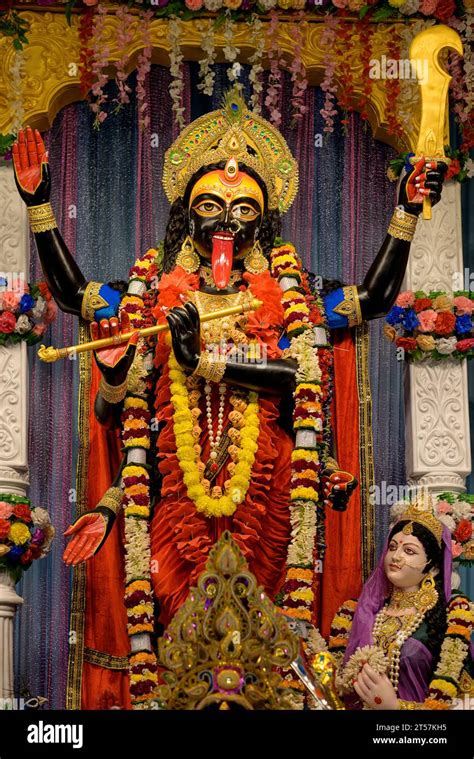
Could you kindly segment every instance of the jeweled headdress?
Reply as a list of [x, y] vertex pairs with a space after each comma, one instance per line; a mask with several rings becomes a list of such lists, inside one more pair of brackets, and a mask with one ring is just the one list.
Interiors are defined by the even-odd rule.
[[168, 670], [162, 675], [166, 684], [159, 687], [160, 697], [168, 709], [201, 709], [211, 706], [227, 709], [232, 703], [246, 709], [292, 709], [291, 692], [276, 669], [288, 667], [298, 654], [298, 639], [290, 630], [284, 618], [257, 584], [255, 576], [250, 572], [246, 561], [229, 532], [225, 532], [210, 552], [206, 568], [199, 577], [197, 588], [191, 588], [188, 597], [159, 640], [159, 656], [161, 665]]
[[194, 173], [204, 166], [233, 158], [257, 172], [265, 184], [268, 195], [268, 208], [273, 209], [278, 208], [282, 213], [287, 211], [294, 199], [298, 188], [298, 166], [280, 132], [262, 117], [248, 110], [238, 90], [234, 88], [225, 95], [221, 109], [214, 111], [199, 118], [186, 127], [166, 153], [163, 177], [164, 190], [171, 203], [184, 194], [187, 185]]
[[409, 504], [408, 508], [400, 515], [400, 521], [404, 521], [408, 520], [409, 523], [402, 529], [405, 534], [410, 534], [410, 527], [413, 522], [421, 524], [433, 534], [437, 541], [440, 547], [442, 543], [443, 524], [435, 515], [433, 501], [430, 495], [425, 495]]

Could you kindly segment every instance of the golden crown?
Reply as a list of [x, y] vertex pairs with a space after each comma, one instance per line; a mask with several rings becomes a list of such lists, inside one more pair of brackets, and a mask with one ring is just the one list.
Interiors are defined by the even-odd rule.
[[409, 505], [407, 509], [401, 514], [400, 519], [404, 521], [408, 520], [410, 523], [403, 528], [403, 532], [409, 532], [410, 526], [413, 522], [421, 524], [433, 534], [437, 541], [440, 547], [442, 543], [443, 523], [434, 515], [434, 506], [432, 496], [424, 494]]
[[202, 167], [227, 160], [232, 157], [255, 171], [263, 181], [267, 190], [269, 208], [286, 212], [295, 198], [298, 187], [298, 167], [282, 134], [266, 120], [248, 109], [238, 89], [234, 87], [224, 97], [221, 108], [199, 118], [187, 126], [165, 154], [163, 181], [165, 193], [171, 203], [183, 196], [190, 178]]
[[160, 698], [168, 709], [200, 709], [215, 705], [227, 710], [232, 703], [247, 709], [292, 709], [292, 694], [275, 668], [288, 667], [298, 654], [298, 639], [290, 630], [284, 619], [257, 584], [255, 576], [249, 571], [247, 563], [229, 532], [225, 532], [212, 549], [205, 569], [199, 577], [197, 588], [190, 588], [190, 594], [169, 625], [159, 643], [159, 661], [167, 670], [163, 677], [166, 684], [159, 687]]

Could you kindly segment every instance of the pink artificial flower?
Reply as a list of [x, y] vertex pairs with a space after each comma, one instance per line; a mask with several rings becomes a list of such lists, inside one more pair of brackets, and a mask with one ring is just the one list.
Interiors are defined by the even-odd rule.
[[418, 314], [419, 326], [419, 330], [422, 332], [430, 332], [434, 330], [437, 314], [432, 308], [427, 310], [423, 311]]
[[402, 308], [405, 308], [413, 306], [415, 299], [414, 293], [411, 291], [404, 291], [398, 295], [396, 301], [396, 305]]
[[419, 10], [423, 15], [428, 16], [433, 14], [438, 4], [438, 0], [422, 0]]
[[333, 0], [333, 3], [335, 7], [342, 9], [346, 8], [346, 7], [348, 4], [348, 0]]
[[57, 306], [53, 299], [47, 302], [47, 310], [44, 316], [44, 320], [45, 324], [49, 324], [55, 320], [57, 313]]
[[18, 307], [23, 293], [16, 291], [8, 291], [2, 293], [2, 306], [3, 310], [12, 312], [16, 311]]
[[84, 4], [89, 7], [91, 7], [97, 5], [98, 1], [99, 0], [83, 0]]
[[454, 558], [458, 558], [463, 552], [463, 547], [461, 544], [454, 540], [452, 540], [452, 557]]
[[474, 307], [474, 301], [464, 296], [458, 296], [453, 299], [453, 305], [456, 307], [457, 311], [456, 310], [457, 315], [472, 314]]
[[0, 502], [0, 519], [9, 519], [9, 518], [13, 512], [13, 507], [8, 503], [1, 501]]
[[185, 4], [188, 9], [192, 11], [196, 11], [200, 10], [203, 4], [203, 0], [185, 0]]
[[46, 325], [42, 323], [39, 323], [34, 326], [32, 330], [32, 333], [37, 336], [40, 337], [43, 335], [46, 329]]
[[436, 508], [438, 513], [443, 514], [447, 514], [452, 513], [453, 509], [452, 505], [448, 502], [443, 500], [444, 501], [438, 501], [437, 506]]

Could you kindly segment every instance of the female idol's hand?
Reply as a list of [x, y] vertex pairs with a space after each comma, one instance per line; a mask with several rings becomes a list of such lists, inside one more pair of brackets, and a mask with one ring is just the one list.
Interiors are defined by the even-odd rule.
[[397, 710], [399, 707], [397, 695], [393, 686], [386, 674], [381, 675], [374, 670], [367, 662], [363, 667], [354, 685], [354, 690], [367, 707], [374, 710]]
[[445, 174], [447, 170], [447, 164], [437, 161], [427, 161], [422, 157], [413, 167], [412, 171], [408, 172], [403, 178], [400, 185], [399, 194], [399, 204], [402, 205], [407, 212], [414, 215], [419, 215], [423, 207], [423, 199], [429, 196], [433, 206], [440, 201]]
[[15, 182], [20, 195], [27, 206], [41, 205], [48, 202], [50, 197], [50, 176], [48, 158], [44, 143], [39, 131], [28, 128], [19, 131], [18, 137], [13, 146], [12, 150]]
[[[114, 386], [119, 385], [124, 381], [133, 362], [139, 332], [135, 332], [127, 342], [107, 348], [102, 349], [94, 352], [96, 362], [106, 382]], [[130, 321], [127, 312], [121, 311], [120, 320], [116, 317], [101, 320], [100, 323], [90, 322], [90, 331], [91, 339], [95, 340], [112, 336], [131, 331]]]
[[103, 512], [92, 511], [81, 516], [65, 531], [64, 535], [72, 537], [63, 554], [63, 559], [66, 564], [74, 566], [91, 558], [101, 546], [107, 531], [108, 521], [109, 517]]
[[199, 313], [197, 307], [191, 302], [187, 302], [181, 307], [175, 307], [170, 310], [167, 315], [167, 319], [170, 329], [173, 349], [176, 359], [183, 369], [190, 371], [194, 371], [198, 363], [201, 350], [200, 325]]

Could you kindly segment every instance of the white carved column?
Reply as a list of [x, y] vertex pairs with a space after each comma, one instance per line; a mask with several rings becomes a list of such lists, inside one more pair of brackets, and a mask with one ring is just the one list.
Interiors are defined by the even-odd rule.
[[[468, 399], [467, 370], [466, 362], [455, 360], [435, 361], [429, 360], [409, 364], [406, 374], [406, 462], [408, 485], [426, 486], [433, 494], [448, 490], [460, 492], [465, 491], [465, 480], [471, 469], [470, 433]], [[420, 219], [411, 249], [404, 289], [414, 290], [441, 290], [449, 293], [458, 288], [459, 273], [463, 273], [460, 184], [456, 182], [448, 182], [444, 187], [441, 202], [433, 208], [433, 216], [431, 222]]]
[[[27, 402], [28, 396], [27, 353], [25, 342], [10, 347], [0, 346], [0, 492], [26, 496], [29, 483], [27, 450], [28, 416]], [[0, 168], [0, 276], [9, 279], [6, 289], [11, 289], [11, 282], [20, 278], [28, 283], [28, 227], [25, 208], [16, 190], [11, 165], [3, 164]], [[15, 593], [14, 580], [5, 572], [0, 569], [0, 698], [13, 698], [13, 620], [16, 609], [24, 601]]]

